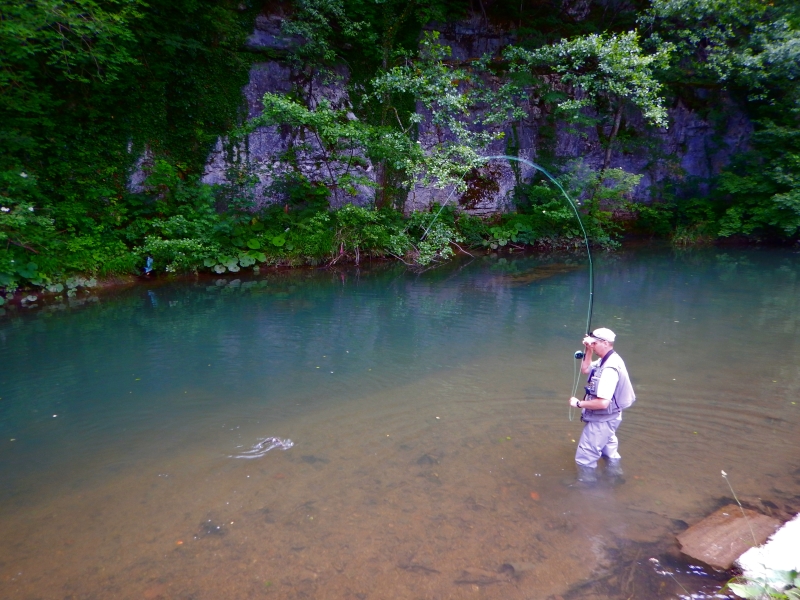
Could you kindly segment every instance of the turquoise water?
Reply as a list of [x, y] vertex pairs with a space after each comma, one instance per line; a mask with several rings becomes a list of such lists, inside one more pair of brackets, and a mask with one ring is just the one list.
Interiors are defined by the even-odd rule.
[[[640, 398], [619, 429], [627, 483], [582, 491], [568, 485], [580, 422], [570, 421], [567, 403], [586, 316], [588, 274], [582, 256], [508, 259], [484, 257], [417, 274], [393, 267], [272, 274], [249, 280], [206, 279], [141, 286], [72, 308], [51, 304], [0, 316], [0, 593], [3, 598], [379, 598], [462, 597], [512, 598], [585, 597], [589, 580], [597, 597], [630, 597], [632, 585], [650, 591], [633, 597], [677, 597], [683, 592], [671, 579], [658, 575], [642, 556], [672, 556], [675, 533], [715, 509], [730, 493], [719, 471], [725, 469], [739, 496], [797, 510], [799, 493], [800, 255], [789, 251], [643, 250], [596, 256], [595, 325], [613, 328]], [[230, 458], [270, 435], [293, 440], [294, 447], [252, 460]], [[714, 579], [693, 576], [675, 562], [686, 587], [709, 594], [719, 587]], [[602, 574], [631, 572], [614, 585]], [[512, 576], [503, 564], [527, 565]]]

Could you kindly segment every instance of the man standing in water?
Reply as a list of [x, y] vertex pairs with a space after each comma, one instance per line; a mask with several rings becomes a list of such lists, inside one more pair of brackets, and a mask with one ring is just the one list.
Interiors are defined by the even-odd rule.
[[[578, 470], [578, 481], [586, 483], [596, 482], [596, 466], [602, 455], [607, 459], [607, 472], [614, 477], [622, 477], [621, 457], [618, 451], [618, 442], [616, 431], [622, 421], [622, 410], [629, 407], [635, 400], [635, 395], [624, 361], [614, 350], [615, 333], [608, 328], [598, 328], [584, 338], [583, 342], [585, 349], [581, 365], [581, 372], [588, 375], [588, 384], [585, 389], [587, 393], [581, 401], [575, 397], [570, 398], [570, 405], [582, 409], [581, 419], [585, 424], [578, 446], [575, 458]], [[593, 361], [593, 353], [597, 354], [599, 358]]]

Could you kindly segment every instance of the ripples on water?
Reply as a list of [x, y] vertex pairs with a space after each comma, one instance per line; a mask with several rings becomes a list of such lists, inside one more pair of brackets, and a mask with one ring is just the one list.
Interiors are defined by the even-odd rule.
[[[594, 325], [614, 328], [640, 398], [619, 429], [627, 483], [580, 492], [569, 485], [580, 424], [567, 419], [574, 364], [585, 324], [587, 275], [581, 260], [481, 259], [416, 275], [395, 268], [269, 275], [255, 281], [164, 283], [119, 294], [80, 310], [7, 315], [0, 320], [0, 593], [3, 598], [115, 597], [120, 598], [422, 598], [476, 596], [491, 598], [667, 598], [716, 596], [722, 583], [677, 558], [673, 535], [719, 506], [730, 494], [719, 470], [725, 469], [739, 496], [766, 508], [800, 507], [800, 411], [798, 254], [780, 251], [643, 252], [598, 256]], [[294, 448], [242, 462], [229, 458], [269, 436], [293, 440]]]

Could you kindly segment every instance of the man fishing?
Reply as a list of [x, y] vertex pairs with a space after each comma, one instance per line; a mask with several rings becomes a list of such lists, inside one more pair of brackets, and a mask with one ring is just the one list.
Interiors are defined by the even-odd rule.
[[[570, 398], [570, 405], [582, 409], [581, 419], [585, 424], [579, 442], [575, 458], [578, 470], [578, 482], [591, 483], [597, 481], [596, 470], [598, 461], [603, 455], [607, 460], [607, 472], [613, 477], [622, 477], [621, 457], [618, 451], [618, 442], [616, 431], [622, 421], [622, 411], [635, 401], [635, 394], [624, 361], [614, 350], [615, 333], [608, 328], [599, 328], [587, 335], [583, 341], [585, 350], [582, 357], [581, 372], [588, 375], [588, 384], [585, 389], [586, 393], [582, 401], [575, 397]], [[593, 361], [595, 352], [599, 358]]]

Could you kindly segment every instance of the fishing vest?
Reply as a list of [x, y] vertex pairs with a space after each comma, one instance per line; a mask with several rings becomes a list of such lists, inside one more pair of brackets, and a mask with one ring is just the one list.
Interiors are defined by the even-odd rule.
[[619, 417], [621, 411], [631, 406], [636, 400], [634, 391], [624, 362], [620, 356], [612, 350], [599, 362], [598, 366], [593, 366], [589, 374], [589, 380], [586, 389], [587, 395], [593, 399], [596, 398], [596, 389], [601, 376], [605, 369], [613, 369], [619, 375], [617, 384], [609, 405], [606, 409], [600, 409], [596, 410], [584, 409], [581, 417], [583, 421], [607, 421], [614, 420]]

